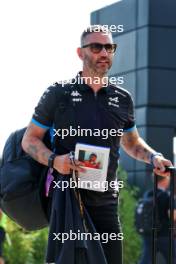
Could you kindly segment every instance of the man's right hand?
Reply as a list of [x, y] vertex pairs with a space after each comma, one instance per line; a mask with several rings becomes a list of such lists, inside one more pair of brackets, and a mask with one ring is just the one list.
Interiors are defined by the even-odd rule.
[[80, 167], [81, 164], [82, 163], [76, 160], [75, 161], [75, 165], [72, 164], [70, 158], [69, 159], [69, 154], [65, 154], [63, 155], [59, 155], [55, 157], [53, 166], [55, 170], [56, 170], [60, 173], [66, 175], [70, 174], [72, 169], [73, 170], [80, 172], [84, 172], [86, 170]]
[[[39, 127], [32, 123], [30, 123], [23, 137], [22, 144], [23, 150], [27, 153], [33, 158], [42, 164], [46, 166], [48, 166], [48, 160], [50, 156], [53, 152], [44, 145], [43, 140], [44, 136], [47, 130], [40, 127]], [[81, 162], [77, 161], [75, 161], [75, 165], [71, 164], [71, 161], [69, 157], [69, 153], [64, 155], [59, 155], [55, 157], [53, 166], [59, 173], [67, 175], [71, 173], [71, 169], [80, 172], [84, 172], [85, 170], [86, 169], [80, 168]]]

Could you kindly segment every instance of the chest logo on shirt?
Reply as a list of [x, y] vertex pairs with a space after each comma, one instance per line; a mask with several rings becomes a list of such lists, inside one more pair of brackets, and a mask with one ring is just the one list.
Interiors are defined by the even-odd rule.
[[108, 100], [108, 105], [114, 106], [115, 107], [119, 107], [119, 98], [117, 97], [109, 97]]
[[72, 91], [72, 93], [70, 94], [72, 98], [72, 101], [75, 102], [81, 102], [82, 100], [82, 95], [76, 90], [77, 91]]

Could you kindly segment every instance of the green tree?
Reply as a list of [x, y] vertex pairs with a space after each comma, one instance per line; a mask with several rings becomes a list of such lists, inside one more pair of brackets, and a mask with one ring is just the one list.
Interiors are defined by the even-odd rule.
[[35, 232], [35, 234], [33, 238], [33, 244], [32, 242], [33, 251], [33, 255], [32, 253], [33, 259], [33, 264], [43, 264], [45, 259], [45, 255], [46, 247], [48, 236], [48, 229], [44, 228], [46, 229], [40, 230], [42, 231]]
[[6, 227], [6, 239], [4, 247], [4, 256], [6, 263], [7, 264], [43, 264], [44, 262], [45, 253], [46, 245], [47, 241], [48, 229], [46, 228], [42, 230], [34, 232], [28, 232], [23, 229], [20, 227], [18, 225], [8, 218], [7, 220]]
[[122, 225], [122, 229], [124, 237], [123, 242], [123, 248], [124, 264], [135, 264], [139, 258], [140, 253], [141, 249], [141, 238], [138, 234], [135, 229], [134, 222], [134, 214], [137, 201], [136, 199], [138, 190], [134, 187], [132, 187], [128, 184], [127, 179], [127, 174], [121, 167], [118, 171], [118, 176], [119, 180], [123, 180], [124, 186], [120, 191], [119, 206], [119, 210], [120, 218]]

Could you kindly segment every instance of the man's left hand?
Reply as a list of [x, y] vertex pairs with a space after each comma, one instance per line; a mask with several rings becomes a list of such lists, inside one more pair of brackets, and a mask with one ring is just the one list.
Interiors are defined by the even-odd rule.
[[171, 161], [166, 159], [163, 157], [159, 156], [155, 156], [153, 160], [154, 170], [153, 170], [155, 174], [166, 177], [169, 176], [170, 176], [170, 172], [166, 171], [168, 172], [165, 171], [166, 167], [174, 166], [173, 165]]

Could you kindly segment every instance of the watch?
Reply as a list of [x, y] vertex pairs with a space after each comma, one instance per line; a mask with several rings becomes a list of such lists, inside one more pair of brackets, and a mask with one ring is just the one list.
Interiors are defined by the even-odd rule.
[[150, 156], [150, 163], [153, 164], [153, 161], [156, 156], [164, 157], [163, 156], [163, 154], [158, 152], [154, 152], [156, 153], [152, 153]]
[[53, 153], [49, 156], [48, 161], [48, 166], [49, 168], [53, 168], [54, 162], [54, 160], [57, 155], [54, 153]]

